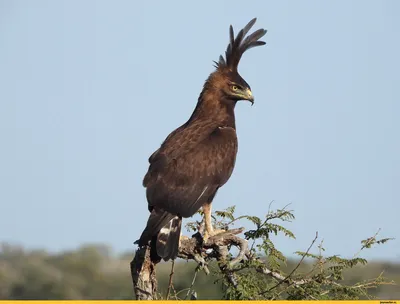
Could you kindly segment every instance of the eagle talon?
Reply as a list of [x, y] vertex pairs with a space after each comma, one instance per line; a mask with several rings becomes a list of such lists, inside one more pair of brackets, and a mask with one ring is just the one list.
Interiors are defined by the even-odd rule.
[[210, 238], [220, 234], [226, 232], [226, 230], [218, 229], [214, 230], [213, 228], [211, 231], [205, 231], [204, 235], [203, 236], [203, 241], [205, 244], [208, 240]]

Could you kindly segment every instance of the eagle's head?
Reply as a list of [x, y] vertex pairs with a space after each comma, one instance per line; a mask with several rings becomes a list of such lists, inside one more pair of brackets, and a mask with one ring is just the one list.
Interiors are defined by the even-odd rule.
[[249, 84], [242, 78], [238, 72], [234, 71], [231, 71], [223, 71], [219, 73], [220, 77], [216, 77], [221, 80], [214, 82], [214, 84], [220, 92], [225, 99], [235, 101], [241, 100], [245, 100], [250, 101], [253, 105], [254, 101], [254, 98]]
[[221, 55], [218, 61], [214, 61], [216, 69], [208, 78], [205, 82], [202, 92], [201, 92], [195, 109], [189, 121], [201, 116], [223, 121], [230, 120], [232, 125], [234, 125], [234, 109], [238, 100], [246, 100], [254, 104], [254, 98], [250, 86], [241, 76], [238, 72], [238, 64], [244, 52], [249, 49], [257, 46], [261, 46], [267, 44], [263, 41], [258, 41], [266, 34], [267, 30], [260, 29], [247, 36], [247, 34], [256, 21], [255, 17], [240, 31], [235, 38], [232, 26], [230, 26], [230, 41], [225, 53], [225, 58]]
[[244, 52], [250, 48], [267, 44], [263, 41], [258, 41], [268, 32], [264, 29], [259, 29], [246, 37], [247, 34], [256, 21], [254, 17], [242, 30], [241, 29], [235, 39], [234, 34], [233, 27], [230, 25], [230, 42], [225, 53], [225, 58], [221, 55], [218, 62], [215, 62], [216, 71], [210, 76], [212, 85], [215, 89], [219, 90], [222, 95], [228, 99], [234, 101], [243, 100], [247, 100], [254, 104], [254, 98], [250, 86], [240, 75], [237, 70], [239, 62]]

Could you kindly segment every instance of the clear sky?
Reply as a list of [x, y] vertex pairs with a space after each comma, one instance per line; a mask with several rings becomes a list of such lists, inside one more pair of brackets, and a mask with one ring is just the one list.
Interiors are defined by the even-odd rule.
[[400, 261], [400, 118], [400, 1], [394, 1], [158, 1], [0, 1], [0, 240], [35, 248], [42, 247], [55, 251], [73, 248], [85, 242], [107, 243], [119, 252], [135, 248], [132, 244], [140, 235], [148, 216], [145, 190], [141, 184], [148, 165], [147, 159], [170, 132], [188, 119], [196, 103], [204, 81], [213, 69], [213, 62], [227, 48], [229, 24], [241, 29], [252, 17], [259, 17], [256, 26], [267, 28], [266, 46], [250, 50], [242, 58], [239, 71], [251, 86], [256, 99], [253, 107], [244, 101], [238, 104], [236, 111], [239, 151], [235, 171], [230, 180], [220, 191], [214, 202], [215, 208], [220, 210], [236, 204], [238, 214], [262, 215], [267, 211], [269, 203], [274, 200], [273, 208], [281, 208], [290, 202], [297, 219], [287, 226], [298, 236], [296, 240], [275, 237], [278, 246], [289, 256], [296, 250], [306, 250], [317, 230], [329, 254], [352, 255], [359, 249], [360, 240], [371, 236], [381, 227], [381, 237], [398, 237], [395, 241], [366, 252], [365, 257]]

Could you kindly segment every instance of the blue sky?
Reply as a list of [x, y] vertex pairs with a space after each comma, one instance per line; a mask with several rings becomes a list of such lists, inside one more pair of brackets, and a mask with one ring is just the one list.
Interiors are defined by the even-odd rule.
[[290, 257], [295, 250], [306, 250], [317, 230], [329, 254], [351, 255], [359, 250], [360, 240], [371, 236], [381, 227], [381, 237], [398, 237], [395, 241], [366, 252], [364, 257], [400, 261], [400, 226], [398, 221], [400, 193], [400, 58], [399, 21], [400, 5], [398, 1], [254, 1], [245, 3], [241, 1], [8, 1], [0, 0], [0, 239], [32, 248], [42, 247], [55, 251], [76, 247], [85, 242], [109, 244], [118, 252], [135, 248], [132, 244], [140, 235], [148, 216], [142, 179], [147, 169], [147, 159], [170, 132], [188, 119], [196, 103], [204, 81], [213, 70], [212, 61], [225, 51], [228, 40], [228, 27], [241, 28], [253, 17], [258, 17], [257, 26], [269, 29], [265, 39], [267, 46], [253, 49], [243, 56], [239, 71], [251, 86], [256, 99], [253, 108], [243, 101], [236, 108], [239, 151], [236, 167], [231, 179], [220, 191], [214, 202], [215, 208], [220, 210], [236, 204], [238, 214], [264, 215], [273, 200], [272, 208], [281, 208], [290, 203], [297, 219], [287, 226], [296, 233], [297, 239], [274, 238], [281, 250]]

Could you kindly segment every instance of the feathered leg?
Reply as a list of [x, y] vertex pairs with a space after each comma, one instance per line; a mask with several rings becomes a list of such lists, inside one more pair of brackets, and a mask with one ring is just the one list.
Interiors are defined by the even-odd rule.
[[203, 238], [206, 242], [210, 236], [211, 237], [224, 231], [222, 230], [214, 230], [212, 223], [211, 212], [212, 214], [212, 203], [208, 203], [207, 201], [202, 207], [202, 209], [204, 214], [205, 230]]

